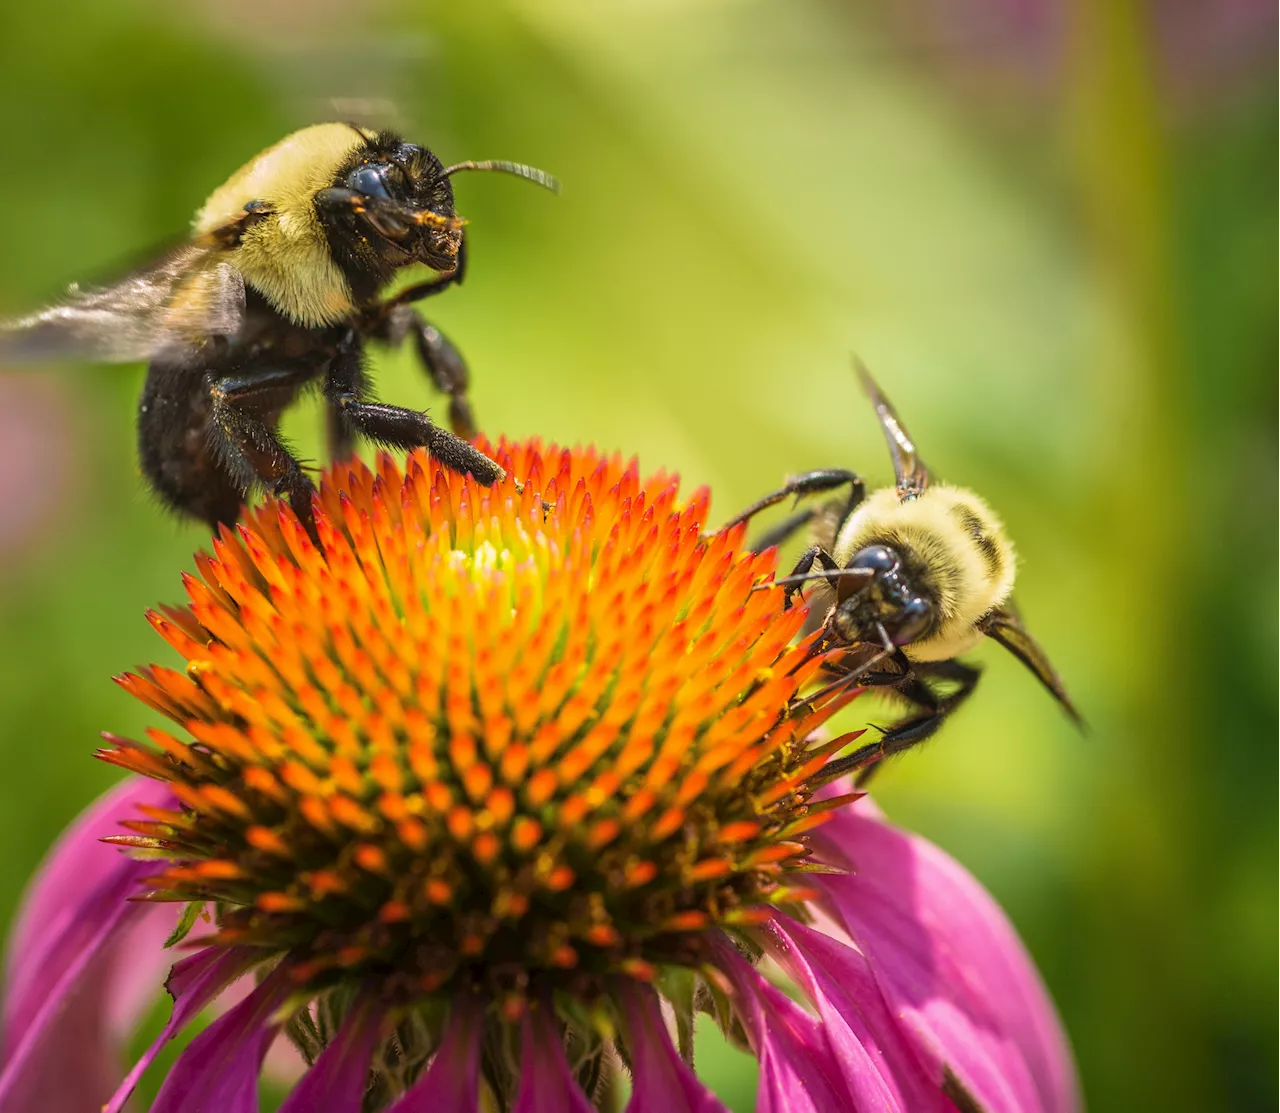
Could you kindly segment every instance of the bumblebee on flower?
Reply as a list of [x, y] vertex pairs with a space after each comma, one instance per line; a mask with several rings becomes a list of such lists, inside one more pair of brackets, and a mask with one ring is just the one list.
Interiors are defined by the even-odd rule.
[[[936, 849], [885, 824], [867, 801], [833, 783], [823, 768], [851, 738], [814, 743], [816, 730], [857, 693], [849, 686], [806, 699], [825, 659], [798, 640], [804, 609], [782, 610], [782, 590], [752, 590], [775, 573], [774, 554], [746, 551], [740, 529], [703, 540], [709, 498], [595, 452], [507, 442], [485, 446], [509, 476], [489, 489], [437, 468], [423, 456], [336, 467], [321, 486], [314, 542], [288, 507], [272, 501], [219, 538], [186, 582], [190, 604], [151, 615], [153, 626], [187, 663], [183, 671], [156, 666], [122, 678], [125, 688], [179, 726], [139, 742], [111, 737], [101, 756], [135, 774], [82, 818], [45, 864], [11, 943], [0, 1109], [120, 1110], [163, 1047], [227, 989], [240, 998], [189, 1043], [163, 1079], [152, 1113], [256, 1111], [258, 1076], [270, 1046], [292, 1040], [308, 1064], [282, 1107], [288, 1113], [599, 1109], [615, 1074], [629, 1075], [631, 1112], [722, 1109], [697, 1076], [690, 1037], [695, 1011], [709, 1011], [760, 1060], [759, 1110], [1071, 1110], [1079, 1107], [1070, 1056], [1040, 981], [1003, 915], [970, 877]], [[118, 1061], [125, 1034], [172, 963], [170, 1023], [130, 1071]], [[797, 1003], [764, 976], [772, 968], [796, 983]]]

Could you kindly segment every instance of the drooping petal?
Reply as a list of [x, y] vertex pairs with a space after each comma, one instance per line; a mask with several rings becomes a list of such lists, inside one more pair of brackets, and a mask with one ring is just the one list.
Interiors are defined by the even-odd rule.
[[464, 998], [456, 1002], [440, 1046], [423, 1075], [391, 1108], [387, 1113], [476, 1113], [479, 1107], [479, 1058], [482, 1040], [483, 1006], [474, 999]]
[[656, 996], [652, 991], [635, 985], [622, 985], [619, 992], [626, 1024], [627, 1043], [632, 1064], [632, 1096], [625, 1113], [725, 1113], [725, 1107], [698, 1079], [673, 1046], [663, 1020]]
[[[120, 1058], [130, 1038], [160, 996], [166, 978], [180, 955], [164, 946], [176, 926], [182, 906], [166, 903], [148, 903], [140, 912], [132, 916], [116, 938], [106, 959], [108, 966], [108, 988], [105, 995], [105, 1034], [112, 1047], [112, 1055], [118, 1071], [121, 1065]], [[81, 998], [78, 1007], [92, 1011], [90, 1003]]]
[[120, 819], [136, 817], [139, 804], [163, 805], [174, 799], [167, 785], [133, 776], [107, 791], [85, 810], [61, 836], [43, 860], [26, 892], [7, 946], [4, 1020], [6, 1032], [24, 1030], [46, 999], [42, 975], [47, 968], [46, 955], [55, 947], [68, 926], [82, 920], [78, 907], [96, 883], [116, 877], [131, 864], [118, 848], [101, 842], [104, 836], [121, 833]]
[[1008, 921], [993, 900], [963, 868], [927, 841], [904, 833], [854, 807], [845, 808], [813, 837], [819, 855], [830, 860], [846, 858], [854, 868], [847, 874], [814, 875], [853, 942], [862, 950], [892, 1013], [896, 1015], [932, 1076], [956, 1095], [994, 1113], [1069, 1113], [1080, 1106], [1072, 1059], [1052, 1005], [1034, 967]]
[[593, 1107], [577, 1084], [564, 1056], [562, 1040], [546, 1010], [535, 1012], [531, 1010], [524, 1018], [522, 1028], [522, 1051], [520, 1088], [513, 1113], [592, 1113]]
[[[130, 929], [155, 912], [152, 906], [130, 901], [141, 879], [154, 872], [154, 863], [136, 861], [97, 840], [120, 830], [116, 821], [139, 801], [162, 803], [171, 798], [164, 786], [133, 779], [112, 790], [82, 816], [52, 850], [28, 896], [10, 949], [5, 1010], [4, 1072], [0, 1077], [0, 1113], [43, 1108], [93, 1113], [110, 1094], [118, 1078], [117, 1050], [122, 1033], [110, 1031], [110, 1000], [118, 985], [132, 985], [131, 965], [135, 956], [126, 948]], [[77, 1047], [78, 1071], [65, 1070], [66, 1047]]]
[[726, 939], [717, 952], [717, 967], [731, 980], [735, 991], [734, 1003], [760, 1065], [756, 1113], [841, 1113], [854, 1107], [823, 1025], [765, 980]]
[[174, 1000], [170, 1019], [160, 1034], [122, 1081], [101, 1113], [120, 1113], [142, 1076], [166, 1044], [177, 1034], [229, 984], [259, 958], [250, 948], [230, 948], [210, 947], [177, 963], [164, 985]]
[[150, 1113], [258, 1113], [258, 1077], [263, 1059], [278, 1030], [272, 1016], [287, 998], [290, 986], [278, 969], [270, 975], [241, 1003], [217, 1019], [188, 1045], [167, 1075]]
[[367, 996], [356, 1001], [344, 1020], [341, 1029], [294, 1088], [279, 1113], [360, 1113], [364, 1094], [367, 1088], [370, 1064], [384, 1014]]
[[768, 951], [817, 1008], [827, 1037], [856, 1109], [873, 1109], [887, 1113], [940, 1113], [954, 1108], [907, 1043], [896, 1018], [889, 1011], [865, 957], [858, 950], [781, 915], [762, 931]]

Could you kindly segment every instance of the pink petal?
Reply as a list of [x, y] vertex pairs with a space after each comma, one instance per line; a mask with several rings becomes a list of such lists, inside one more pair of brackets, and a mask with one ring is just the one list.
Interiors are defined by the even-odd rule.
[[732, 981], [735, 992], [734, 1004], [761, 1067], [756, 1113], [838, 1113], [855, 1108], [845, 1084], [833, 1048], [822, 1025], [763, 978], [727, 939], [717, 952], [717, 967]]
[[[97, 839], [120, 830], [116, 819], [133, 814], [138, 801], [164, 802], [171, 798], [164, 787], [134, 779], [121, 784], [88, 810], [53, 848], [28, 894], [10, 949], [4, 1015], [5, 1027], [4, 1070], [0, 1078], [0, 1113], [37, 1108], [95, 1112], [113, 1089], [118, 1073], [116, 1055], [122, 1032], [109, 1029], [110, 1003], [116, 990], [139, 999], [132, 974], [129, 929], [154, 914], [152, 906], [129, 901], [141, 879], [154, 871], [154, 864], [136, 861]], [[76, 1046], [79, 1066], [75, 1072], [65, 1070], [65, 1048]], [[117, 1014], [118, 1023], [131, 1019]]]
[[291, 1093], [279, 1113], [361, 1113], [363, 1098], [368, 1085], [370, 1064], [379, 1035], [384, 1012], [363, 997], [355, 1003], [347, 1015], [337, 1036], [327, 1046]]
[[[282, 1090], [289, 1091], [310, 1067], [292, 1040], [275, 1040], [269, 1051], [263, 1065], [263, 1078]], [[257, 986], [257, 978], [254, 972], [248, 972], [227, 986], [210, 1005], [211, 1014], [217, 1016], [233, 1007], [246, 997]]]
[[[149, 903], [131, 917], [104, 960], [109, 964], [109, 988], [100, 999], [104, 1007], [100, 1015], [105, 1022], [105, 1036], [111, 1039], [113, 1059], [119, 1068], [121, 1055], [134, 1031], [161, 995], [166, 977], [180, 956], [164, 944], [176, 927], [182, 907], [173, 903]], [[85, 1012], [97, 1008], [84, 1001]]]
[[900, 1018], [917, 1054], [940, 1083], [949, 1076], [952, 1091], [995, 1113], [1068, 1113], [1080, 1108], [1072, 1059], [1053, 1006], [1027, 954], [1001, 910], [970, 875], [933, 845], [860, 812], [858, 804], [843, 809], [813, 837], [819, 856], [829, 860], [848, 859], [855, 869], [851, 874], [814, 876], [855, 944], [864, 954], [891, 1011]]
[[167, 1075], [149, 1113], [258, 1113], [258, 1078], [263, 1059], [278, 1030], [271, 1018], [288, 996], [290, 985], [278, 968], [242, 1002], [216, 1020], [189, 1043]]
[[521, 1078], [519, 1092], [513, 1113], [593, 1113], [593, 1107], [579, 1087], [564, 1056], [562, 1040], [551, 1017], [543, 1010], [535, 1013], [531, 1010], [524, 1018], [522, 1030]]
[[169, 1022], [121, 1083], [101, 1113], [120, 1113], [142, 1076], [166, 1044], [251, 964], [260, 960], [260, 954], [249, 948], [231, 948], [209, 947], [175, 964], [165, 986], [174, 1002]]
[[955, 1109], [904, 1039], [897, 1020], [889, 1011], [865, 957], [857, 950], [781, 915], [763, 930], [769, 952], [818, 1009], [825, 1032], [856, 1109], [876, 1109], [889, 1113], [922, 1113]]
[[400, 1098], [387, 1113], [477, 1113], [479, 1106], [479, 1055], [482, 1041], [483, 1009], [478, 1001], [464, 998], [455, 1005], [442, 1041], [427, 1070], [415, 1085]]
[[632, 1067], [632, 1096], [625, 1113], [726, 1113], [725, 1107], [697, 1078], [692, 1070], [677, 1053], [670, 1039], [655, 995], [652, 990], [638, 985], [626, 985], [621, 988], [619, 995], [623, 1008]]
[[[174, 800], [167, 784], [133, 776], [110, 789], [86, 809], [60, 837], [41, 864], [23, 899], [7, 948], [4, 1018], [6, 1030], [24, 1029], [46, 996], [41, 990], [32, 991], [33, 984], [40, 982], [44, 956], [68, 925], [80, 920], [79, 907], [88, 889], [103, 878], [116, 876], [128, 861], [118, 848], [100, 841], [104, 836], [122, 833], [121, 819], [138, 818], [139, 804], [166, 806]], [[142, 911], [159, 911], [170, 919], [176, 914], [174, 909], [147, 905]], [[130, 1029], [140, 1016], [118, 1018]], [[153, 983], [149, 994], [153, 998], [156, 991]]]

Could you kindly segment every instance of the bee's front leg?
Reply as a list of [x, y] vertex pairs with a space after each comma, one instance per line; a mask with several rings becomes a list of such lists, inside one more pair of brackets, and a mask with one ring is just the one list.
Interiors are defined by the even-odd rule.
[[[782, 487], [759, 499], [731, 519], [715, 533], [723, 532], [751, 519], [764, 510], [793, 497], [797, 499], [835, 489], [845, 485], [849, 485], [849, 496], [840, 518], [845, 519], [865, 499], [865, 484], [857, 474], [845, 469], [821, 469], [791, 477]], [[757, 552], [774, 545], [781, 544], [812, 519], [816, 511], [805, 510], [791, 516], [759, 539], [752, 547]]]
[[425, 447], [439, 463], [460, 474], [470, 473], [480, 483], [487, 486], [502, 480], [506, 474], [502, 467], [464, 440], [435, 425], [424, 412], [373, 402], [366, 399], [367, 387], [362, 366], [362, 355], [357, 335], [353, 332], [343, 344], [338, 354], [331, 362], [324, 385], [324, 394], [335, 420], [351, 434], [359, 434], [379, 444], [400, 449]]
[[367, 335], [395, 347], [412, 337], [418, 354], [435, 387], [448, 396], [450, 426], [455, 435], [467, 440], [474, 439], [478, 431], [468, 397], [469, 373], [465, 360], [447, 337], [425, 319], [412, 303], [434, 296], [463, 281], [466, 267], [466, 241], [464, 237], [459, 251], [457, 268], [443, 277], [409, 287], [380, 305]]

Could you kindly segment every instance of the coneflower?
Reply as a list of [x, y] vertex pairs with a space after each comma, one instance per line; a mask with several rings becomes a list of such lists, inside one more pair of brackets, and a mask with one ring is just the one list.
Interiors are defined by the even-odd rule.
[[[0, 1110], [119, 1111], [162, 1047], [228, 988], [240, 997], [187, 1045], [165, 1076], [151, 1113], [246, 1113], [257, 1109], [258, 1074], [273, 1042], [292, 1040], [308, 1065], [283, 1105], [284, 1113], [588, 1112], [607, 1100], [613, 1074], [630, 1075], [632, 1113], [720, 1110], [691, 1061], [693, 1015], [705, 1010], [760, 1060], [760, 1111], [921, 1110], [1068, 1111], [1077, 1107], [1073, 1068], [1051, 1005], [1013, 930], [977, 883], [936, 849], [885, 824], [867, 801], [826, 782], [824, 766], [851, 738], [817, 742], [818, 728], [855, 693], [819, 685], [823, 659], [798, 638], [804, 608], [783, 611], [772, 555], [745, 551], [739, 530], [705, 538], [706, 492], [683, 501], [671, 476], [641, 477], [618, 458], [527, 443], [487, 446], [511, 478], [485, 489], [412, 455], [406, 466], [342, 464], [321, 484], [314, 542], [285, 505], [269, 502], [198, 558], [187, 605], [151, 614], [152, 625], [186, 662], [183, 671], [157, 666], [120, 678], [124, 688], [179, 725], [138, 742], [112, 737], [100, 756], [136, 774], [76, 823], [36, 879], [10, 946]], [[166, 933], [186, 951], [167, 977], [173, 1015], [159, 1038], [125, 1076], [118, 1049], [175, 953], [162, 947]], [[799, 1002], [764, 976], [793, 980]]]

